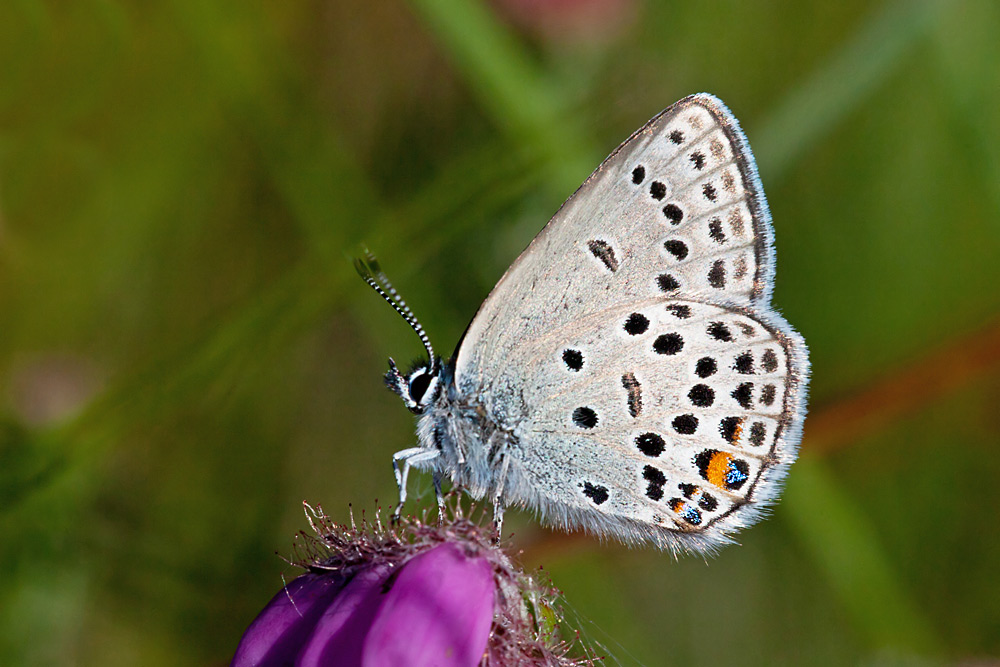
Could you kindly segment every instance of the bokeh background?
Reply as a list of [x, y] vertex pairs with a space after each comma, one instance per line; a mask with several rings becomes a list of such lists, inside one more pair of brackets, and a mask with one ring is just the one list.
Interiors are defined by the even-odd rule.
[[[6, 0], [0, 14], [0, 664], [225, 664], [248, 622], [293, 571], [280, 559], [306, 524], [300, 502], [321, 503], [332, 518], [394, 502], [390, 454], [414, 443], [411, 416], [380, 383], [387, 356], [417, 357], [417, 337], [355, 276], [349, 260], [364, 243], [375, 251], [442, 351], [450, 350], [494, 282], [565, 198], [618, 143], [662, 108], [691, 92], [712, 91], [740, 118], [754, 148], [774, 217], [779, 256], [775, 302], [811, 345], [813, 378], [802, 453], [774, 515], [713, 559], [681, 558], [551, 533], [515, 513], [506, 528], [527, 567], [543, 566], [566, 597], [569, 618], [612, 664], [992, 664], [1000, 658], [1000, 65], [1000, 5], [990, 0], [793, 2], [589, 0], [42, 1]], [[412, 488], [430, 502], [430, 480], [419, 475]]]

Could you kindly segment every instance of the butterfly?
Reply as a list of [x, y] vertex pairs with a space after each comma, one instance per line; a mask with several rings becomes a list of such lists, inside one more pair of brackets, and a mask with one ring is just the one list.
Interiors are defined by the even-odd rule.
[[673, 551], [710, 551], [732, 540], [732, 533], [755, 522], [776, 497], [796, 454], [804, 418], [809, 365], [804, 341], [771, 305], [775, 261], [770, 214], [751, 150], [738, 122], [722, 102], [710, 94], [696, 94], [676, 102], [644, 125], [615, 150], [565, 203], [505, 273], [476, 313], [449, 362], [436, 356], [425, 332], [372, 257], [355, 262], [360, 274], [415, 328], [429, 357], [404, 374], [391, 359], [385, 382], [417, 416], [418, 446], [397, 452], [392, 460], [403, 506], [410, 467], [432, 472], [439, 498], [444, 477], [476, 498], [492, 500], [498, 531], [505, 506], [532, 509], [544, 524]]

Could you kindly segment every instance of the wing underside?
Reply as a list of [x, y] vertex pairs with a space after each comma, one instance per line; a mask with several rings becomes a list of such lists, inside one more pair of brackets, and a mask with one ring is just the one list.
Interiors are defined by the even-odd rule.
[[[455, 384], [460, 396], [471, 397], [518, 436], [504, 501], [533, 506], [554, 523], [612, 533], [628, 541], [651, 539], [662, 546], [700, 548], [725, 539], [726, 533], [750, 521], [764, 501], [769, 500], [795, 453], [802, 419], [807, 364], [804, 343], [770, 305], [773, 265], [771, 221], [749, 147], [735, 119], [715, 97], [696, 94], [666, 109], [621, 145], [567, 201], [500, 280], [472, 322], [455, 356]], [[695, 365], [703, 358], [715, 358], [717, 372], [702, 379]], [[713, 322], [729, 331], [729, 341], [712, 336]]]

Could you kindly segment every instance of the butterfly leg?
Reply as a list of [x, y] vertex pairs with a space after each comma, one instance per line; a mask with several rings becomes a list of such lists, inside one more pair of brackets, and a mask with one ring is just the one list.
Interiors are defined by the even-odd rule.
[[433, 480], [435, 491], [438, 508], [439, 520], [443, 521], [445, 517], [445, 501], [442, 489], [441, 474], [437, 470], [433, 474]]
[[502, 460], [497, 477], [497, 486], [493, 498], [493, 523], [497, 542], [499, 542], [501, 535], [504, 510], [501, 500], [505, 485], [506, 478], [509, 468], [509, 459], [505, 452], [501, 454]]
[[501, 534], [503, 521], [504, 509], [500, 504], [498, 500], [494, 500], [493, 509], [494, 512], [493, 517], [493, 525], [495, 533], [494, 540], [496, 544], [499, 544], [501, 538]]
[[430, 450], [420, 447], [414, 447], [397, 452], [393, 456], [393, 467], [399, 491], [399, 501], [393, 515], [396, 520], [401, 514], [407, 495], [407, 482], [410, 466], [436, 458], [440, 453], [435, 450]]

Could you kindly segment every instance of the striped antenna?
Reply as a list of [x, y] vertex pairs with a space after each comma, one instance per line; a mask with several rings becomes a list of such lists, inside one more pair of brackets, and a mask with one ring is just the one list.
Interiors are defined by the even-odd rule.
[[428, 354], [430, 362], [429, 373], [434, 374], [437, 369], [437, 361], [429, 338], [416, 317], [391, 283], [381, 268], [376, 257], [371, 252], [366, 250], [364, 259], [358, 258], [354, 260], [355, 269], [365, 282], [370, 286], [400, 314], [416, 333], [419, 337]]

